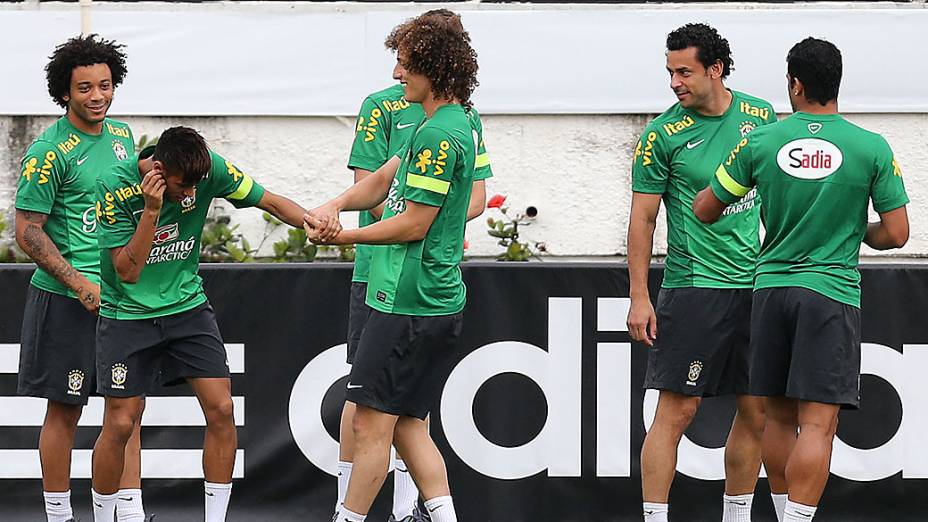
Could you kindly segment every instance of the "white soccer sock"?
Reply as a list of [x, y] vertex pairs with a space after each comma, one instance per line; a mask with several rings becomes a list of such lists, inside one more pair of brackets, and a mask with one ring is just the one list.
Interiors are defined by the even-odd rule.
[[395, 461], [393, 505], [393, 514], [396, 519], [400, 520], [413, 514], [413, 510], [416, 506], [419, 494], [417, 487], [403, 460], [398, 458]]
[[655, 503], [643, 502], [643, 508], [644, 522], [668, 522], [668, 513], [669, 507], [667, 503]]
[[778, 522], [783, 522], [785, 505], [788, 499], [788, 494], [786, 493], [781, 494], [771, 493], [771, 497], [773, 502], [777, 519]]
[[432, 522], [457, 522], [456, 512], [455, 512], [451, 496], [442, 496], [426, 500], [424, 504], [431, 518]]
[[344, 503], [353, 466], [353, 463], [339, 460], [337, 468], [337, 500], [335, 508], [337, 512]]
[[333, 522], [364, 522], [366, 518], [366, 515], [361, 515], [353, 512], [344, 507], [342, 504], [337, 511], [336, 516]]
[[205, 522], [225, 522], [232, 487], [232, 483], [224, 484], [205, 482]]
[[723, 513], [722, 522], [751, 522], [751, 511], [754, 494], [736, 495], [735, 496], [723, 495]]
[[47, 518], [47, 522], [65, 522], [73, 518], [73, 514], [70, 499], [71, 494], [69, 490], [65, 492], [44, 492], [45, 507]]
[[812, 520], [817, 509], [817, 507], [804, 505], [787, 500], [784, 511], [784, 515], [783, 522], [807, 522]]
[[142, 501], [142, 494], [141, 489], [120, 489], [117, 493], [118, 495], [116, 508], [117, 522], [145, 522], [145, 514]]
[[117, 502], [118, 492], [107, 495], [101, 495], [92, 489], [92, 502], [93, 506], [94, 522], [115, 522], [115, 511]]

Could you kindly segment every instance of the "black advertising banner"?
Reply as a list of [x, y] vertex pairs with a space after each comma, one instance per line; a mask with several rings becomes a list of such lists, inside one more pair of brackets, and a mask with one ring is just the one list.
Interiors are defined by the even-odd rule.
[[[624, 265], [605, 263], [465, 263], [468, 298], [462, 341], [451, 358], [448, 378], [432, 418], [432, 434], [445, 456], [460, 521], [637, 521], [641, 519], [638, 457], [645, 430], [653, 418], [657, 394], [641, 390], [647, 348], [630, 342], [624, 324], [628, 306], [628, 275]], [[350, 266], [329, 264], [289, 265], [204, 265], [202, 272], [229, 354], [239, 440], [229, 521], [330, 521], [335, 501], [338, 422], [347, 374], [344, 345]], [[928, 388], [922, 384], [928, 374], [928, 265], [865, 265], [863, 269], [862, 409], [842, 412], [829, 484], [816, 521], [917, 521], [928, 517], [928, 455], [922, 442], [928, 432]], [[31, 266], [0, 268], [0, 283], [6, 294], [0, 315], [0, 521], [35, 521], [44, 517], [36, 446], [44, 410], [42, 400], [14, 397], [22, 311]], [[203, 504], [199, 462], [204, 422], [188, 386], [158, 389], [147, 400], [143, 431], [143, 486], [147, 510], [165, 521], [202, 520]], [[677, 477], [671, 495], [671, 518], [678, 521], [718, 521], [721, 517], [723, 446], [733, 414], [732, 398], [708, 398], [680, 446]], [[72, 489], [76, 515], [89, 521], [89, 458], [102, 416], [102, 401], [94, 398], [85, 410], [75, 443]], [[775, 521], [765, 480], [758, 482], [754, 522]], [[392, 486], [389, 477], [368, 521], [386, 520]], [[661, 275], [654, 269], [650, 281], [655, 299]]]

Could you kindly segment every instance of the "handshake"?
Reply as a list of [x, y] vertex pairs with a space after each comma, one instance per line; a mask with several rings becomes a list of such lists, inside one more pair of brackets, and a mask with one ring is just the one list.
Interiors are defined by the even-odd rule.
[[319, 245], [334, 245], [346, 243], [339, 239], [342, 230], [342, 226], [339, 220], [339, 214], [340, 210], [334, 205], [330, 203], [307, 212], [303, 217], [303, 227], [310, 242]]

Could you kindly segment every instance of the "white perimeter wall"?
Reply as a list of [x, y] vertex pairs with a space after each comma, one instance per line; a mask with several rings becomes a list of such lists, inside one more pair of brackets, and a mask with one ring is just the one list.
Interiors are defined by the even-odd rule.
[[[496, 176], [488, 182], [488, 193], [508, 194], [514, 210], [533, 204], [540, 210], [536, 223], [525, 230], [525, 237], [546, 241], [552, 253], [560, 255], [624, 255], [630, 195], [630, 163], [636, 141], [650, 115], [630, 116], [522, 116], [488, 115], [484, 120], [486, 138]], [[347, 188], [352, 176], [344, 167], [352, 137], [353, 118], [307, 117], [155, 118], [148, 117], [126, 117], [137, 135], [157, 133], [168, 125], [185, 124], [199, 129], [216, 149], [272, 190], [286, 194], [305, 205], [315, 205]], [[885, 135], [893, 146], [903, 170], [910, 199], [909, 214], [912, 221], [912, 236], [907, 247], [893, 253], [928, 256], [928, 114], [887, 115], [853, 114], [848, 119]], [[53, 121], [52, 117], [17, 118], [0, 116], [0, 209], [9, 206], [18, 173], [18, 160], [26, 144], [8, 139], [12, 134], [34, 136]], [[499, 248], [485, 233], [485, 221], [481, 218], [469, 224], [467, 236], [471, 246], [471, 255], [494, 255]], [[249, 208], [232, 214], [249, 238], [261, 238], [264, 223], [258, 211]], [[656, 250], [664, 253], [666, 235], [663, 220], [656, 234]], [[346, 222], [354, 222], [354, 216], [346, 216]]]
[[[565, 256], [624, 255], [630, 195], [630, 160], [640, 131], [653, 114], [569, 115], [519, 115], [489, 114], [484, 117], [485, 137], [496, 177], [489, 181], [488, 192], [507, 194], [514, 210], [533, 204], [540, 210], [536, 223], [525, 230], [525, 238], [545, 241], [552, 253]], [[168, 126], [182, 124], [198, 128], [217, 150], [271, 189], [285, 194], [307, 206], [317, 204], [346, 188], [352, 176], [344, 167], [353, 134], [353, 116], [269, 116], [145, 117], [120, 114], [120, 98], [118, 93], [112, 115], [129, 122], [137, 136], [157, 134]], [[892, 254], [928, 256], [928, 191], [928, 113], [908, 112], [891, 114], [855, 113], [847, 115], [850, 120], [884, 135], [892, 145], [901, 164], [910, 198], [909, 214], [912, 221], [912, 238], [905, 248]], [[55, 118], [50, 116], [0, 116], [0, 209], [10, 207], [19, 170], [19, 158], [30, 141]], [[494, 255], [500, 248], [486, 235], [483, 217], [469, 225], [470, 255]], [[235, 211], [233, 218], [251, 241], [262, 237], [264, 224], [257, 210]], [[645, 50], [637, 48], [624, 55], [618, 52], [609, 67], [622, 68], [633, 74], [642, 67], [640, 58]], [[875, 85], [906, 83], [915, 65], [895, 76], [872, 76]], [[320, 7], [317, 3], [312, 9], [354, 10], [367, 8], [356, 4], [337, 4]], [[662, 222], [656, 235], [656, 252], [665, 253], [665, 228]], [[885, 49], [891, 53], [908, 53], [916, 64], [917, 49], [904, 46]], [[453, 9], [495, 9], [499, 6], [456, 4]], [[509, 5], [506, 9], [531, 11], [558, 9]], [[667, 87], [662, 94], [668, 106], [675, 101]], [[142, 9], [165, 9], [164, 4], [143, 4]], [[728, 85], [740, 89], [737, 71]], [[652, 60], [649, 67], [661, 69], [662, 59]], [[583, 83], [577, 81], [577, 95], [582, 97]], [[856, 10], [859, 5], [847, 4], [845, 9]], [[650, 53], [661, 57], [662, 48]], [[351, 102], [351, 106], [360, 105], [360, 98]], [[920, 9], [909, 4], [903, 9]], [[784, 10], [804, 7], [784, 6]], [[782, 70], [772, 76], [782, 78]], [[391, 83], [386, 77], [381, 86]]]

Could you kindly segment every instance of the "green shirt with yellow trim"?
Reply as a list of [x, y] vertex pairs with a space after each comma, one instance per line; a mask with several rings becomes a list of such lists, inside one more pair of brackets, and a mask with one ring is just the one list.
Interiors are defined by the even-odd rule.
[[463, 256], [464, 231], [472, 187], [479, 139], [464, 108], [456, 103], [439, 107], [433, 116], [420, 125], [401, 157], [402, 161], [391, 186], [382, 219], [386, 220], [405, 211], [408, 201], [440, 208], [425, 237], [418, 241], [380, 246], [374, 251], [366, 301], [369, 306], [384, 313], [419, 316], [453, 315], [463, 309], [467, 297], [459, 266]]
[[[100, 280], [99, 252], [96, 235], [95, 196], [97, 178], [102, 171], [135, 153], [134, 139], [128, 124], [106, 118], [100, 135], [90, 135], [76, 129], [66, 116], [59, 119], [42, 133], [28, 149], [23, 159], [15, 203], [17, 210], [37, 212], [49, 216], [43, 229], [66, 261], [80, 273], [97, 284]], [[32, 277], [32, 285], [43, 290], [73, 297], [73, 292], [39, 267]]]
[[655, 119], [646, 127], [636, 148], [632, 171], [632, 188], [634, 192], [661, 195], [666, 210], [668, 231], [667, 238], [668, 249], [662, 286], [666, 288], [694, 287], [705, 288], [751, 288], [756, 259], [759, 248], [759, 200], [754, 192], [749, 192], [727, 209], [717, 223], [706, 225], [698, 220], [692, 210], [692, 204], [697, 193], [708, 184], [719, 160], [744, 136], [756, 128], [776, 121], [776, 114], [769, 102], [732, 90], [732, 103], [723, 115], [715, 117], [703, 115], [676, 104]]
[[754, 187], [763, 199], [766, 234], [758, 259], [754, 288], [803, 287], [845, 304], [860, 307], [860, 275], [857, 269], [860, 245], [866, 233], [870, 200], [876, 212], [888, 212], [909, 203], [901, 172], [890, 147], [882, 136], [854, 125], [839, 115], [815, 115], [799, 112], [775, 124], [757, 130], [740, 141], [718, 167], [710, 185], [713, 192], [722, 202], [735, 202]]
[[102, 285], [100, 316], [113, 319], [141, 319], [166, 316], [189, 310], [207, 301], [198, 271], [201, 236], [210, 204], [214, 198], [224, 198], [238, 208], [256, 206], [265, 192], [263, 187], [218, 154], [211, 152], [212, 166], [208, 175], [197, 184], [195, 197], [180, 203], [164, 200], [150, 253], [137, 283], [126, 283], [120, 280], [111, 261], [110, 249], [125, 246], [135, 233], [144, 205], [140, 183], [142, 178], [138, 169], [138, 155], [119, 163], [100, 176], [96, 187], [99, 251]]
[[[356, 132], [348, 162], [348, 169], [361, 169], [373, 172], [408, 145], [409, 139], [425, 118], [425, 114], [420, 104], [407, 102], [404, 98], [404, 87], [400, 83], [372, 94], [365, 99], [359, 112], [356, 128]], [[482, 123], [478, 112], [472, 109], [467, 112], [469, 121], [479, 138], [476, 165], [475, 180], [484, 180], [493, 176], [483, 139]], [[368, 282], [371, 259], [375, 246], [371, 245], [357, 245], [352, 282]], [[377, 221], [367, 210], [359, 213], [359, 226], [363, 227]]]

